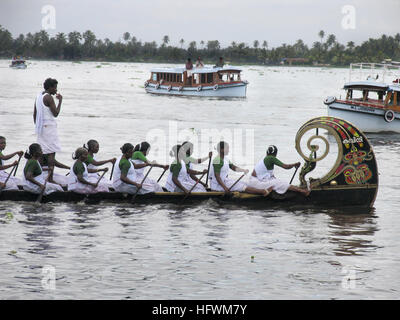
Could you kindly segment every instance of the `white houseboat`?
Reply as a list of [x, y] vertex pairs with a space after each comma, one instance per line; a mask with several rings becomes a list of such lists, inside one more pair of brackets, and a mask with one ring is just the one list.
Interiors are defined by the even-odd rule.
[[378, 64], [372, 63], [359, 63], [350, 65], [349, 82], [345, 83], [343, 88], [346, 92], [344, 99], [338, 98], [331, 96], [326, 98], [323, 102], [327, 105], [329, 117], [330, 116], [344, 119], [352, 123], [361, 130], [365, 132], [400, 132], [400, 63], [391, 62]]
[[212, 97], [237, 97], [242, 98], [246, 97], [246, 93], [248, 82], [241, 79], [241, 69], [228, 66], [222, 67], [211, 67], [195, 68], [188, 70], [185, 68], [160, 68], [152, 69], [150, 79], [145, 82], [145, 88], [147, 93], [170, 95], [189, 96]]
[[18, 57], [14, 57], [12, 61], [11, 62], [10, 67], [16, 69], [26, 69], [27, 67], [27, 66], [24, 59]]

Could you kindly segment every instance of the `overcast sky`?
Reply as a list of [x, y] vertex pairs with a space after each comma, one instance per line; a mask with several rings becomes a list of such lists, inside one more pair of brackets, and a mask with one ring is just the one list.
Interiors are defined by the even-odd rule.
[[[92, 30], [99, 39], [108, 38], [113, 41], [121, 39], [124, 32], [129, 32], [141, 41], [156, 41], [159, 45], [164, 35], [169, 35], [172, 45], [178, 45], [179, 40], [184, 38], [186, 47], [190, 41], [219, 40], [224, 47], [233, 41], [246, 43], [250, 45], [257, 39], [262, 43], [265, 39], [272, 48], [284, 43], [292, 44], [299, 38], [309, 45], [318, 40], [318, 32], [323, 29], [326, 34], [335, 34], [339, 42], [346, 44], [349, 40], [358, 44], [367, 39], [379, 37], [383, 34], [392, 35], [400, 32], [400, 0], [244, 0], [201, 0], [197, 1], [179, 0], [0, 0], [0, 24], [11, 32], [15, 38], [21, 33], [36, 32], [42, 30], [42, 20], [46, 15], [41, 13], [44, 5], [52, 5], [55, 9], [55, 29], [48, 29], [50, 36], [60, 32], [68, 33], [75, 30], [81, 32]], [[345, 5], [354, 7], [355, 13], [355, 28], [344, 28], [342, 22], [349, 15], [341, 12]]]

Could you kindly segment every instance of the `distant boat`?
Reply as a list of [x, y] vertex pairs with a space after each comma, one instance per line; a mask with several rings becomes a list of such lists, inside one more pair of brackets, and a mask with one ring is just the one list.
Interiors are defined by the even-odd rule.
[[351, 122], [361, 130], [365, 132], [396, 132], [400, 133], [400, 63], [386, 61], [382, 63], [356, 63], [350, 65], [349, 82], [345, 83], [343, 89], [347, 91], [344, 99], [338, 99], [332, 96], [326, 98], [324, 102], [327, 106], [329, 116], [341, 118]]
[[241, 79], [241, 69], [229, 66], [222, 67], [212, 67], [194, 68], [190, 70], [186, 70], [186, 68], [156, 68], [151, 70], [151, 78], [144, 83], [146, 92], [156, 94], [184, 96], [211, 97], [237, 97], [242, 98], [246, 97], [246, 93], [248, 81]]
[[27, 66], [24, 59], [18, 57], [14, 57], [12, 61], [11, 62], [10, 67], [16, 69], [26, 69], [27, 67]]

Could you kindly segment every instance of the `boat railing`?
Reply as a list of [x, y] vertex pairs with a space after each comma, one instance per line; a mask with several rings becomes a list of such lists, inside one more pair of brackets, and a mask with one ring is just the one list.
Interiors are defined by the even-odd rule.
[[400, 63], [394, 62], [388, 63], [354, 63], [350, 64], [349, 77], [349, 82], [353, 81], [362, 80], [360, 81], [371, 80], [377, 82], [384, 83], [388, 82], [391, 83], [396, 80], [400, 78]]

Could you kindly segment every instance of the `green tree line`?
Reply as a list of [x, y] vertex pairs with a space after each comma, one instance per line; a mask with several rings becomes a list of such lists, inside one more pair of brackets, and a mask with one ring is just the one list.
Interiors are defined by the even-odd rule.
[[206, 62], [215, 62], [220, 55], [232, 64], [250, 63], [255, 64], [279, 64], [290, 58], [302, 58], [296, 63], [305, 64], [329, 64], [335, 66], [346, 66], [352, 62], [380, 62], [385, 59], [400, 60], [400, 32], [393, 36], [382, 35], [379, 39], [369, 39], [358, 45], [351, 41], [344, 45], [339, 43], [334, 34], [326, 35], [322, 29], [317, 35], [315, 41], [310, 48], [300, 39], [291, 45], [285, 43], [278, 47], [269, 48], [267, 41], [254, 40], [251, 45], [243, 42], [232, 42], [229, 47], [222, 48], [219, 40], [211, 40], [198, 42], [181, 39], [178, 47], [170, 45], [170, 39], [168, 35], [163, 36], [159, 45], [155, 41], [149, 42], [142, 42], [128, 32], [123, 33], [122, 40], [114, 42], [107, 38], [99, 40], [92, 31], [88, 30], [82, 33], [75, 31], [66, 34], [61, 32], [52, 37], [44, 30], [34, 33], [20, 34], [17, 38], [13, 38], [11, 33], [0, 25], [0, 56], [7, 58], [16, 55], [37, 59], [114, 61], [183, 63], [190, 56], [194, 61], [199, 55]]

